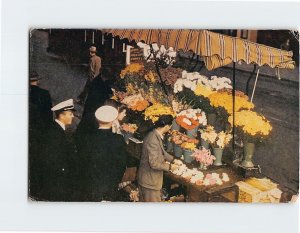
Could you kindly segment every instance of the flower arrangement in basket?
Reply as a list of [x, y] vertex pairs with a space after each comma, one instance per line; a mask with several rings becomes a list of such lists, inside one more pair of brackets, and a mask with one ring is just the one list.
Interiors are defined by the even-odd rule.
[[146, 120], [151, 120], [153, 124], [154, 123], [159, 119], [159, 116], [164, 115], [172, 115], [174, 117], [175, 115], [171, 107], [169, 107], [165, 105], [158, 103], [156, 103], [146, 109], [144, 113], [145, 119]]
[[134, 134], [138, 128], [136, 124], [127, 123], [123, 123], [121, 126], [121, 130], [127, 133], [129, 133]]
[[207, 166], [212, 165], [214, 160], [216, 159], [215, 156], [212, 155], [210, 150], [208, 149], [203, 148], [201, 149], [196, 149], [192, 155], [195, 159], [197, 161], [201, 164], [203, 169], [206, 169]]
[[[236, 112], [235, 117], [235, 126], [237, 127], [238, 131], [242, 133], [242, 137], [244, 138], [244, 141], [253, 142], [260, 142], [267, 138], [270, 134], [272, 130], [272, 127], [269, 121], [264, 117], [253, 111], [246, 110], [242, 110], [244, 111]], [[232, 127], [233, 123], [233, 118], [231, 115], [228, 120]]]
[[182, 127], [187, 130], [192, 130], [196, 128], [200, 125], [201, 125], [205, 126], [207, 123], [205, 112], [200, 109], [186, 109], [188, 110], [184, 110], [179, 113], [176, 118], [176, 123]]

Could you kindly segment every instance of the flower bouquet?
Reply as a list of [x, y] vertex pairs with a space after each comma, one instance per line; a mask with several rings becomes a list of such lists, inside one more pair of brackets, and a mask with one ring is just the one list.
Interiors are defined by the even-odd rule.
[[201, 144], [204, 148], [208, 149], [210, 143], [214, 143], [217, 137], [217, 133], [215, 131], [213, 126], [208, 126], [204, 129], [200, 129], [199, 131], [201, 132]]
[[129, 138], [132, 137], [133, 137], [133, 135], [136, 131], [138, 128], [136, 124], [124, 123], [121, 125], [121, 131], [122, 131], [124, 135], [124, 139], [127, 144], [129, 142]]
[[123, 123], [121, 126], [121, 130], [128, 133], [134, 134], [138, 128], [136, 124], [127, 123]]
[[222, 131], [218, 133], [217, 132], [217, 136], [215, 140], [212, 145], [213, 145], [213, 153], [216, 158], [215, 162], [214, 160], [214, 165], [218, 166], [222, 165], [222, 158], [224, 147], [229, 144], [230, 140], [232, 139], [232, 135], [223, 131]]
[[134, 111], [143, 111], [149, 106], [149, 102], [143, 98], [141, 94], [135, 94], [137, 95], [133, 95], [125, 97], [121, 102], [124, 104], [125, 104], [131, 109]]
[[216, 158], [211, 154], [210, 150], [204, 148], [202, 149], [197, 149], [193, 152], [192, 156], [194, 157], [196, 161], [200, 162], [200, 169], [202, 169], [206, 170], [207, 166], [211, 165]]
[[205, 112], [200, 109], [186, 109], [188, 110], [184, 110], [179, 113], [176, 118], [176, 123], [185, 129], [186, 129], [188, 135], [194, 137], [196, 137], [197, 131], [199, 126], [201, 125], [205, 126], [207, 123]]
[[198, 140], [196, 139], [191, 138], [184, 134], [179, 132], [179, 131], [174, 130], [171, 134], [170, 140], [173, 144], [173, 148], [174, 154], [176, 157], [180, 158], [183, 153], [183, 148], [180, 146], [184, 143], [191, 143], [195, 145], [198, 144]]

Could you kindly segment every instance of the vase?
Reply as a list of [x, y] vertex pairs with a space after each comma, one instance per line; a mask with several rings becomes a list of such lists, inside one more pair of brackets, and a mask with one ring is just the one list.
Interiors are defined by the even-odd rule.
[[169, 138], [166, 143], [166, 151], [170, 153], [173, 151], [173, 143], [168, 140], [171, 138]]
[[201, 163], [200, 162], [200, 166], [199, 169], [202, 170], [207, 170], [207, 166], [205, 164]]
[[184, 162], [185, 161], [187, 163], [191, 163], [194, 159], [192, 156], [193, 152], [194, 151], [183, 149]]
[[179, 126], [181, 125], [178, 125], [175, 119], [174, 119], [172, 123], [171, 130], [174, 130], [179, 131], [181, 127]]
[[133, 137], [133, 133], [127, 132], [125, 132], [124, 135], [124, 139], [127, 144], [129, 143], [129, 138], [132, 137]]
[[201, 146], [206, 149], [209, 149], [209, 142], [203, 139], [201, 139]]
[[244, 145], [244, 157], [242, 162], [241, 165], [247, 168], [251, 168], [255, 166], [254, 165], [252, 161], [252, 159], [255, 149], [255, 144], [253, 143], [246, 142]]
[[173, 149], [174, 155], [175, 157], [180, 158], [182, 156], [183, 152], [182, 148], [178, 145], [174, 143], [173, 145]]
[[196, 138], [197, 137], [198, 127], [194, 127], [196, 128], [190, 130], [186, 130], [187, 137], [188, 136], [192, 138]]
[[213, 155], [217, 158], [215, 159], [213, 164], [216, 166], [221, 166], [222, 164], [222, 160], [223, 150], [225, 149], [219, 148], [213, 148]]
[[207, 124], [210, 125], [214, 126], [214, 125], [216, 121], [216, 117], [217, 117], [216, 113], [208, 113], [207, 116]]

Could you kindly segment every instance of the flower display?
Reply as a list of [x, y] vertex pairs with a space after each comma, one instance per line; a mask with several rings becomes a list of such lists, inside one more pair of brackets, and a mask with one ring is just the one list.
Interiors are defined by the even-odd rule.
[[[248, 136], [253, 139], [258, 138], [256, 139], [261, 139], [265, 138], [269, 135], [272, 130], [272, 127], [269, 121], [264, 117], [259, 115], [255, 112], [254, 111], [242, 110], [244, 111], [236, 112], [235, 117], [235, 126], [240, 128], [244, 133], [247, 137]], [[233, 118], [231, 115], [228, 119], [228, 120], [231, 125], [233, 125]]]
[[141, 71], [144, 67], [142, 64], [138, 63], [133, 63], [127, 66], [126, 67], [126, 68], [122, 70], [120, 76], [122, 79], [128, 74], [137, 73]]
[[154, 83], [154, 82], [158, 81], [158, 77], [157, 76], [154, 72], [150, 71], [151, 72], [146, 73], [144, 77], [145, 79], [146, 80], [150, 82], [150, 83]]
[[181, 148], [188, 150], [193, 151], [197, 148], [196, 147], [195, 143], [189, 142], [184, 142], [181, 144]]
[[200, 109], [189, 109], [181, 111], [177, 116], [176, 119], [177, 124], [178, 124], [182, 127], [188, 130], [194, 129], [196, 127], [200, 125], [206, 125], [207, 123], [205, 112]]
[[232, 139], [232, 135], [230, 133], [226, 133], [223, 131], [222, 131], [217, 134], [217, 137], [214, 144], [219, 148], [223, 148], [227, 145], [228, 145], [231, 139]]
[[196, 144], [198, 144], [199, 141], [196, 139], [188, 137], [186, 134], [181, 133], [178, 131], [174, 130], [173, 132], [172, 130], [171, 137], [171, 142], [176, 143], [174, 144], [180, 145], [185, 142]]
[[214, 143], [217, 137], [217, 133], [215, 131], [213, 126], [208, 126], [204, 129], [200, 129], [199, 131], [201, 132], [201, 138], [206, 141], [212, 143]]
[[181, 78], [182, 73], [182, 69], [178, 68], [175, 68], [171, 66], [169, 66], [166, 68], [160, 69], [160, 73], [162, 78], [162, 80], [167, 86], [171, 86], [173, 88], [178, 78]]
[[196, 149], [192, 155], [195, 159], [197, 161], [201, 163], [206, 166], [213, 164], [213, 162], [216, 158], [212, 155], [209, 149], [202, 148], [204, 149]]
[[137, 95], [133, 95], [127, 96], [121, 101], [122, 103], [127, 105], [128, 107], [129, 108], [135, 111], [141, 111], [145, 110], [148, 106], [149, 105], [148, 101], [143, 98], [141, 94], [135, 94]]
[[[227, 92], [217, 92], [212, 94], [208, 97], [212, 106], [218, 108], [216, 107], [221, 107], [225, 109], [229, 115], [233, 113], [233, 101], [232, 95]], [[237, 96], [235, 98], [235, 110], [236, 112], [242, 109], [252, 109], [254, 108], [254, 104], [249, 101], [250, 100], [243, 98], [245, 97]]]
[[196, 168], [190, 169], [184, 164], [180, 166], [175, 170], [172, 173], [185, 179], [189, 182], [200, 186], [206, 186], [221, 185], [225, 182], [229, 182], [230, 180], [228, 174], [223, 172], [222, 174], [216, 173], [207, 173], [205, 174], [197, 169]]
[[121, 130], [125, 132], [132, 133], [132, 134], [135, 133], [138, 128], [136, 124], [124, 123], [121, 125]]
[[149, 119], [154, 123], [158, 120], [160, 115], [172, 115], [174, 117], [175, 115], [171, 107], [169, 107], [159, 103], [156, 103], [146, 109], [144, 113], [145, 117], [145, 120], [149, 120]]
[[208, 96], [212, 94], [216, 92], [214, 91], [209, 87], [202, 85], [204, 84], [199, 83], [199, 85], [198, 83], [194, 91], [195, 95], [200, 96], [200, 95], [206, 97], [210, 97]]

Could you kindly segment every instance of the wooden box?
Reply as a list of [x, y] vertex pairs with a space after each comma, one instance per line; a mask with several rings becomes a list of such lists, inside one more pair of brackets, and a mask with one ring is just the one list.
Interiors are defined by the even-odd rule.
[[237, 182], [236, 184], [239, 188], [239, 195], [238, 202], [245, 203], [279, 203], [282, 192], [277, 188], [277, 184], [274, 183], [270, 180], [266, 178], [261, 179], [255, 178], [249, 178], [248, 180], [242, 181]]

